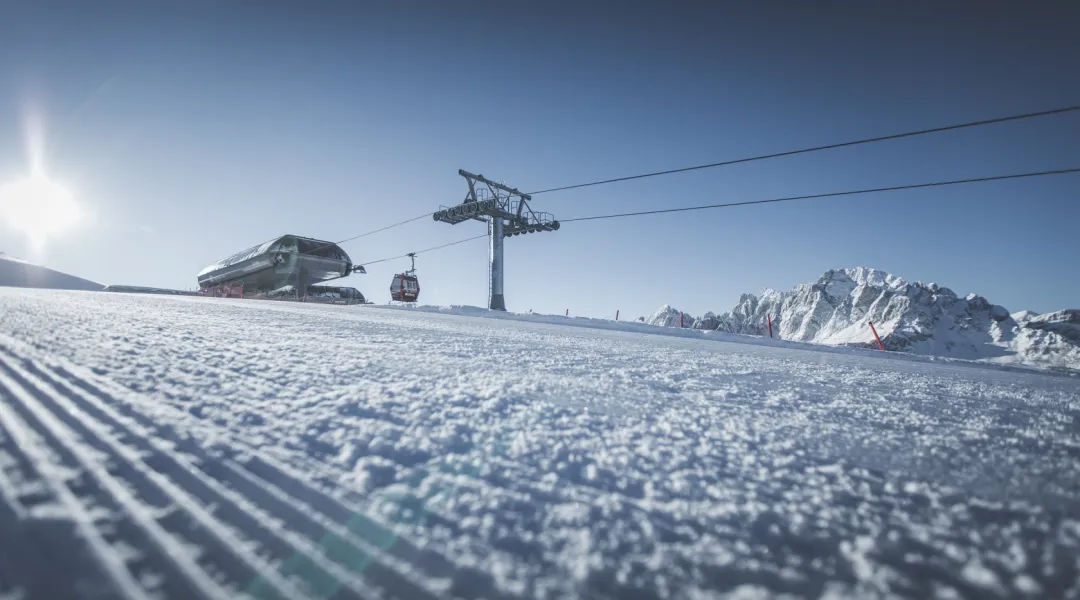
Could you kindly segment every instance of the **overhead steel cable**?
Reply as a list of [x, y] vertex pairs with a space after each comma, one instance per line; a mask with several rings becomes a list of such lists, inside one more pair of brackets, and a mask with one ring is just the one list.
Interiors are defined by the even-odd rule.
[[[452, 246], [466, 242], [488, 237], [486, 233], [484, 234], [440, 245], [413, 252], [412, 254], [420, 254], [437, 250]], [[358, 264], [365, 266], [408, 257], [411, 253], [407, 253], [402, 255], [364, 262]]]
[[334, 244], [340, 244], [348, 242], [378, 233], [383, 231], [426, 218], [430, 218], [432, 212], [427, 212], [421, 215], [402, 221], [376, 229], [338, 241]]
[[[1076, 173], [1080, 173], [1080, 167], [1072, 168], [973, 178], [873, 188], [756, 200], [654, 210], [581, 217], [560, 220], [563, 222], [575, 222], [691, 211], [806, 200], [820, 199], [895, 191], [941, 187], [996, 181], [1010, 180]], [[486, 238], [488, 234], [484, 234], [416, 251], [415, 254], [419, 254], [434, 251], [466, 242]], [[360, 263], [365, 266], [408, 257], [408, 253], [401, 255]]]
[[431, 213], [428, 212], [421, 215], [366, 232], [335, 242], [326, 243], [316, 247], [308, 252], [314, 252], [333, 245], [338, 245], [368, 236], [393, 228], [416, 221], [421, 219], [430, 217]]
[[[1079, 111], [1080, 104], [1059, 108], [981, 120], [951, 125], [806, 148], [694, 166], [640, 174], [552, 188], [531, 192], [530, 196], [540, 194], [588, 187], [665, 175], [752, 162], [783, 157], [937, 133]], [[585, 217], [560, 220], [567, 222], [684, 211], [779, 202], [897, 190], [940, 186], [1057, 174], [1073, 172], [1073, 170], [1063, 170], [976, 179], [871, 189], [829, 194], [804, 196], [702, 206]], [[426, 212], [420, 215], [344, 239], [315, 249], [349, 242], [426, 218], [432, 213]]]
[[547, 193], [569, 190], [633, 180], [751, 162], [873, 143], [995, 124], [1072, 112], [1080, 110], [1080, 105], [982, 120], [856, 140], [750, 157], [688, 167], [653, 172], [545, 189], [527, 193], [531, 196]]
[[1080, 172], [1080, 167], [1015, 174], [913, 184], [824, 193], [757, 200], [674, 208], [581, 217], [559, 220], [563, 223], [670, 213], [713, 209], [752, 205], [828, 198], [893, 191], [940, 187], [985, 182], [1029, 178], [1076, 173]]
[[[713, 163], [628, 176], [546, 189], [528, 193], [532, 195], [561, 191], [658, 176], [752, 162], [846, 147], [962, 129], [1079, 111], [1080, 105], [1066, 107], [969, 122], [844, 142]], [[427, 212], [423, 214], [338, 241], [332, 244], [341, 244], [375, 234], [429, 217], [433, 213]]]

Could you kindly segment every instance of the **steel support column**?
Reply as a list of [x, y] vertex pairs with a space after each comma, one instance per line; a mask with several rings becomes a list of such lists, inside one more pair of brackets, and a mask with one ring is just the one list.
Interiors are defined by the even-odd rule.
[[489, 231], [490, 253], [489, 269], [490, 285], [489, 309], [502, 311], [506, 310], [503, 285], [504, 271], [503, 249], [504, 245], [503, 218], [499, 217], [491, 217]]

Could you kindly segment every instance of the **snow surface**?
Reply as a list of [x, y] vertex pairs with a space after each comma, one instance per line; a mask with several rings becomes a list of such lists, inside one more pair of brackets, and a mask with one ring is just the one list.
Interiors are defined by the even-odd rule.
[[0, 253], [0, 287], [23, 287], [91, 291], [101, 291], [105, 286], [97, 283], [27, 262], [23, 260]]
[[645, 324], [521, 315], [494, 317], [483, 309], [343, 307], [227, 299], [0, 289], [0, 586], [0, 596], [77, 597], [264, 598], [689, 598], [848, 597], [1076, 598], [1080, 590], [1080, 379], [852, 349], [832, 349], [689, 330], [673, 335]]
[[[1021, 364], [1040, 368], [1080, 370], [1080, 310], [1066, 310], [1039, 316], [1025, 310], [1011, 315], [1006, 309], [974, 294], [961, 298], [950, 289], [936, 284], [912, 283], [886, 272], [859, 267], [827, 271], [814, 283], [798, 285], [789, 292], [766, 290], [761, 295], [743, 294], [733, 309], [719, 315], [710, 312], [698, 319], [686, 316], [684, 323], [695, 328], [754, 335], [768, 335], [768, 317], [772, 319], [773, 334], [780, 339], [821, 344], [871, 347], [876, 345], [871, 322], [888, 350], [1008, 364]], [[651, 324], [678, 328], [680, 312], [666, 304], [646, 321]]]

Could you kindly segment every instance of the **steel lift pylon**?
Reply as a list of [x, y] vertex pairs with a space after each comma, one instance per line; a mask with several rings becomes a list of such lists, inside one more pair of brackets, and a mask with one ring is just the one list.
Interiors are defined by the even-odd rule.
[[484, 221], [488, 225], [489, 247], [489, 309], [505, 311], [503, 243], [504, 238], [529, 233], [559, 230], [560, 224], [550, 213], [533, 211], [528, 205], [531, 196], [516, 189], [460, 169], [459, 174], [467, 180], [469, 190], [463, 202], [451, 207], [442, 207], [432, 215], [435, 221], [456, 224], [469, 220]]

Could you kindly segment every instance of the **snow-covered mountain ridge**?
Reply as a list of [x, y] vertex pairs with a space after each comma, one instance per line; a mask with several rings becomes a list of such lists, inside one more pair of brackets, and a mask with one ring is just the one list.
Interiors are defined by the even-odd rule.
[[0, 287], [20, 287], [73, 290], [99, 291], [106, 287], [101, 284], [31, 263], [0, 252]]
[[681, 326], [753, 335], [769, 335], [769, 321], [771, 317], [773, 335], [781, 339], [832, 345], [877, 346], [869, 323], [873, 323], [886, 349], [928, 355], [1080, 370], [1080, 310], [1070, 309], [1038, 315], [1025, 310], [1011, 315], [1007, 309], [973, 293], [961, 298], [949, 288], [932, 283], [910, 282], [880, 270], [859, 267], [826, 271], [816, 282], [798, 285], [786, 293], [767, 288], [761, 295], [743, 294], [733, 309], [718, 315], [710, 312], [698, 319], [665, 305], [645, 321], [651, 324], [672, 327]]

